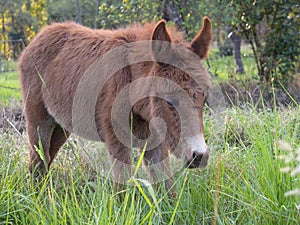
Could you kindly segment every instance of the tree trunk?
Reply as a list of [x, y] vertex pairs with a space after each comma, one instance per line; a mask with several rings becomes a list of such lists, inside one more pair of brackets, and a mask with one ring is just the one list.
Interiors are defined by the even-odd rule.
[[169, 0], [162, 0], [162, 5], [161, 9], [162, 13], [162, 18], [166, 20], [167, 21], [173, 21], [176, 25], [178, 28], [178, 29], [182, 30], [183, 28], [182, 24], [182, 20], [179, 15], [179, 14], [176, 9], [173, 2], [173, 4], [171, 4]]
[[241, 36], [237, 35], [235, 32], [231, 32], [229, 36], [233, 44], [233, 49], [234, 59], [236, 66], [236, 73], [244, 73], [244, 68], [243, 63], [241, 57], [241, 51], [240, 53], [241, 47], [241, 43], [242, 39]]
[[97, 19], [99, 14], [99, 10], [100, 2], [102, 0], [97, 0], [95, 12], [94, 27], [95, 30], [97, 27]]
[[82, 17], [81, 13], [80, 0], [76, 0], [77, 13], [78, 21], [76, 21], [80, 24], [82, 24]]
[[[1, 50], [2, 48], [3, 50], [3, 58], [5, 57], [6, 51], [6, 41], [5, 32], [6, 34], [5, 25], [5, 20], [4, 13], [1, 14], [2, 20], [2, 32], [3, 38], [2, 40], [3, 48], [0, 44], [1, 49], [0, 50], [0, 58], [1, 56], [0, 61], [2, 57]], [[2, 69], [2, 66], [1, 67]]]
[[[12, 39], [12, 43], [11, 41], [12, 47], [12, 55], [13, 59], [14, 59], [18, 58], [16, 56], [16, 45], [14, 41], [15, 39], [15, 33], [10, 32], [12, 33], [11, 34], [9, 38], [10, 39]], [[15, 12], [14, 10], [10, 10], [11, 18], [11, 22], [12, 26], [11, 26], [14, 31], [16, 26], [15, 21]]]

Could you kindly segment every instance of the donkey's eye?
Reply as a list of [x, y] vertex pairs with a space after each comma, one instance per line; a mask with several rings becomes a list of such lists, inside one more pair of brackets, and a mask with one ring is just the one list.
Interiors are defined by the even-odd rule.
[[179, 104], [178, 100], [175, 98], [170, 96], [166, 98], [167, 103], [170, 108], [173, 108], [178, 106]]

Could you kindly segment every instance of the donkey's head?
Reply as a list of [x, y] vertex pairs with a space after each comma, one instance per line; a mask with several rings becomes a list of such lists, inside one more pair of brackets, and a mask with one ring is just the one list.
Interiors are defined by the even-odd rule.
[[152, 67], [151, 75], [161, 78], [151, 87], [152, 92], [150, 100], [150, 111], [151, 118], [159, 117], [163, 120], [167, 129], [164, 141], [165, 146], [176, 156], [184, 159], [187, 167], [190, 168], [203, 167], [207, 165], [208, 157], [208, 151], [203, 134], [204, 129], [202, 115], [203, 109], [208, 93], [210, 86], [210, 78], [208, 73], [199, 61], [207, 56], [212, 38], [212, 32], [210, 20], [206, 16], [203, 21], [203, 26], [191, 43], [185, 42], [172, 43], [172, 39], [169, 34], [166, 28], [166, 24], [163, 20], [157, 24], [153, 31], [152, 38], [152, 50], [154, 59], [158, 62]]

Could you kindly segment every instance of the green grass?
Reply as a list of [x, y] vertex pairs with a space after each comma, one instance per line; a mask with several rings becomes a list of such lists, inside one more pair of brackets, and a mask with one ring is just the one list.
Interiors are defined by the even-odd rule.
[[4, 61], [2, 59], [2, 68], [0, 68], [0, 69], [2, 72], [15, 71], [17, 70], [17, 62], [16, 60], [12, 60]]
[[0, 102], [5, 105], [9, 105], [9, 104], [13, 98], [14, 99], [18, 101], [20, 101], [21, 97], [20, 92], [20, 87], [18, 77], [18, 72], [16, 71], [12, 71], [14, 72], [10, 72], [0, 73]]
[[[285, 165], [283, 160], [278, 156], [286, 153], [279, 149], [277, 144], [278, 140], [285, 140], [295, 149], [300, 148], [300, 124], [299, 109], [287, 109], [283, 111], [267, 111], [257, 112], [250, 107], [246, 110], [234, 108], [226, 112], [227, 123], [225, 135], [214, 136], [213, 118], [206, 114], [207, 140], [212, 150], [213, 156], [209, 167], [203, 171], [195, 170], [182, 171], [175, 175], [176, 184], [174, 190], [178, 197], [169, 202], [164, 190], [153, 191], [148, 187], [141, 185], [140, 190], [136, 187], [129, 187], [121, 204], [119, 198], [113, 191], [111, 182], [86, 166], [80, 152], [82, 146], [76, 137], [72, 138], [60, 152], [46, 180], [39, 183], [33, 181], [27, 170], [28, 150], [25, 137], [19, 135], [13, 130], [0, 134], [0, 223], [9, 224], [142, 224], [213, 224], [214, 218], [214, 207], [218, 208], [217, 224], [298, 224], [300, 216], [296, 206], [300, 201], [296, 196], [283, 196], [286, 192], [300, 187], [300, 181], [299, 176], [291, 176], [280, 171]], [[293, 166], [299, 165], [298, 161], [292, 160]]]
[[[210, 165], [205, 170], [187, 170], [178, 172], [175, 176], [175, 185], [172, 191], [178, 196], [169, 201], [164, 189], [159, 186], [157, 191], [140, 183], [139, 187], [129, 186], [124, 194], [123, 202], [119, 202], [119, 197], [113, 190], [111, 181], [101, 175], [101, 171], [95, 171], [90, 167], [85, 158], [83, 152], [95, 150], [95, 146], [74, 136], [70, 139], [60, 152], [45, 180], [37, 182], [32, 179], [27, 168], [29, 153], [26, 134], [21, 135], [12, 128], [4, 130], [0, 127], [0, 224], [104, 224], [185, 224], [189, 225], [210, 224], [228, 225], [235, 224], [290, 225], [299, 224], [300, 218], [300, 211], [296, 208], [300, 203], [299, 195], [284, 196], [289, 191], [300, 188], [300, 178], [298, 173], [294, 176], [280, 171], [288, 166], [292, 168], [298, 167], [300, 162], [296, 158], [296, 150], [300, 148], [300, 125], [299, 108], [287, 108], [281, 111], [259, 110], [250, 105], [246, 105], [244, 109], [234, 108], [227, 109], [223, 117], [226, 121], [226, 125], [220, 125], [220, 121], [210, 115], [208, 111], [204, 114], [205, 122], [205, 135], [212, 154]], [[217, 58], [211, 62], [219, 80], [227, 80], [234, 69], [233, 58]], [[15, 88], [19, 88], [17, 72], [0, 73], [0, 85]], [[19, 90], [0, 88], [0, 101], [8, 105], [12, 98], [20, 99]], [[251, 78], [254, 65], [253, 58], [249, 57], [249, 63], [245, 63], [246, 67], [246, 77]], [[283, 151], [278, 144], [278, 140], [283, 140], [291, 145], [292, 151]], [[285, 162], [280, 155], [289, 155], [291, 161]]]
[[[217, 49], [212, 49], [210, 55], [208, 59], [210, 66], [210, 72], [216, 76], [219, 82], [220, 81], [221, 82], [229, 80], [236, 80], [259, 79], [257, 73], [257, 69], [255, 64], [255, 60], [253, 55], [251, 52], [251, 50], [244, 46], [241, 50], [241, 55], [244, 67], [245, 73], [243, 74], [237, 74], [233, 56], [221, 57], [219, 54]], [[207, 64], [207, 61], [206, 63], [203, 64]]]

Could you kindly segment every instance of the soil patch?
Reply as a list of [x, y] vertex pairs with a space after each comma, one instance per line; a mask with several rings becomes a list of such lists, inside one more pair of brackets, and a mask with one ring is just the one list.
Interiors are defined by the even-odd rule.
[[245, 84], [234, 82], [226, 82], [221, 84], [220, 85], [221, 89], [225, 98], [226, 105], [230, 107], [231, 106], [235, 106], [244, 108], [246, 104], [254, 105], [256, 109], [264, 109], [262, 108], [270, 109], [274, 109], [275, 106], [282, 109], [286, 107], [295, 106], [300, 105], [300, 88], [297, 83], [293, 83], [288, 86], [285, 90], [279, 87], [271, 87], [270, 85], [252, 82], [252, 83]]
[[5, 132], [6, 132], [13, 129], [22, 134], [25, 130], [25, 123], [22, 108], [20, 103], [12, 102], [12, 103], [8, 108], [7, 106], [5, 107], [0, 104], [0, 131]]

